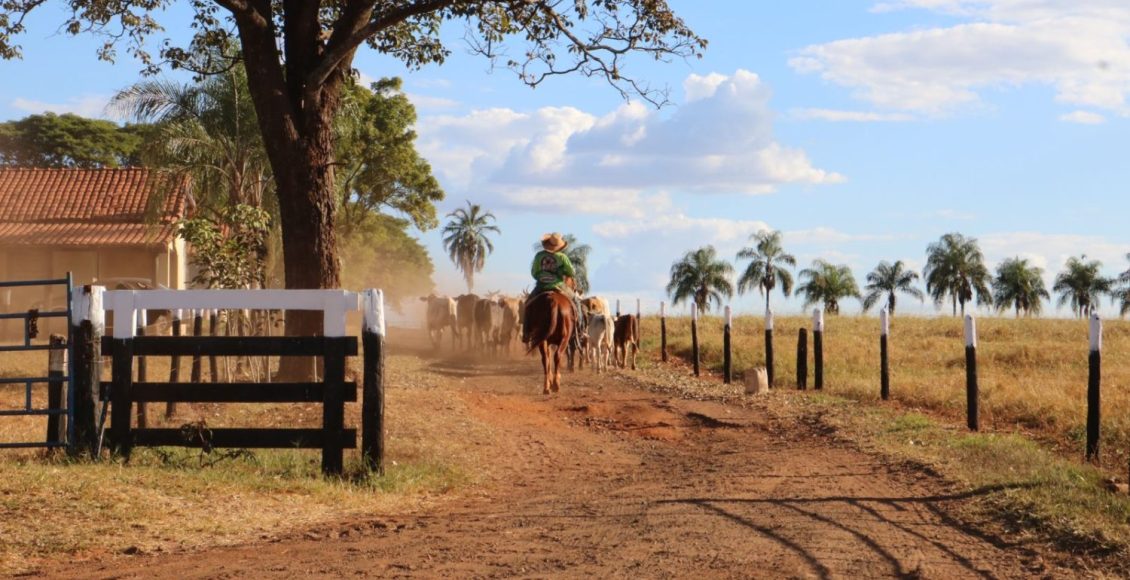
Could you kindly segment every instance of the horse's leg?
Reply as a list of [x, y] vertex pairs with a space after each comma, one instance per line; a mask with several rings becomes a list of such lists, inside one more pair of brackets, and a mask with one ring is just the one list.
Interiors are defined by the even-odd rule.
[[550, 394], [550, 376], [551, 378], [550, 360], [548, 350], [548, 343], [543, 341], [538, 346], [542, 361], [544, 375], [543, 388], [543, 394]]
[[559, 391], [560, 377], [561, 376], [560, 369], [561, 349], [562, 351], [563, 346], [559, 346], [554, 350], [553, 370], [552, 391], [556, 393]]
[[631, 345], [631, 369], [636, 371], [636, 360], [638, 351], [638, 347], [634, 341]]

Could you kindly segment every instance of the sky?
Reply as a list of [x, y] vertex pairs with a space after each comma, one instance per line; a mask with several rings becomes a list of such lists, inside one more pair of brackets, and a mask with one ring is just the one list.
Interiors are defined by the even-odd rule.
[[[687, 251], [709, 244], [741, 270], [736, 254], [759, 229], [782, 230], [784, 246], [804, 268], [817, 258], [850, 266], [859, 282], [882, 260], [901, 260], [920, 271], [927, 245], [950, 231], [977, 238], [991, 270], [1004, 258], [1019, 256], [1044, 269], [1048, 287], [1070, 255], [1102, 260], [1107, 276], [1130, 268], [1127, 187], [1130, 182], [1130, 4], [1122, 0], [711, 0], [669, 0], [672, 7], [696, 33], [710, 41], [703, 58], [659, 63], [634, 58], [625, 72], [670, 90], [670, 105], [657, 109], [639, 100], [626, 101], [602, 80], [559, 76], [532, 90], [506, 69], [468, 51], [462, 23], [449, 23], [442, 33], [453, 53], [445, 63], [414, 70], [371, 50], [359, 53], [354, 65], [365, 80], [398, 75], [419, 113], [417, 149], [429, 160], [448, 197], [438, 208], [441, 216], [471, 201], [493, 212], [502, 231], [483, 272], [476, 275], [475, 290], [514, 293], [530, 285], [531, 245], [549, 230], [571, 233], [592, 247], [588, 272], [595, 293], [655, 311], [663, 296], [672, 263]], [[59, 32], [60, 14], [44, 11], [28, 22], [23, 59], [0, 64], [0, 121], [51, 110], [106, 118], [105, 104], [114, 92], [138, 80], [139, 64], [124, 54], [113, 65], [96, 60], [97, 39]], [[467, 291], [461, 276], [444, 254], [439, 230], [416, 232], [434, 258], [438, 293], [458, 294]], [[761, 312], [765, 299], [754, 291], [731, 301], [737, 312]], [[187, 16], [177, 7], [165, 19], [168, 36], [183, 35]], [[903, 297], [899, 310], [928, 315], [949, 311]], [[801, 313], [801, 300], [773, 295], [775, 312]], [[840, 306], [845, 313], [859, 313], [859, 304], [850, 300]], [[1068, 316], [1052, 304], [1047, 314]]]

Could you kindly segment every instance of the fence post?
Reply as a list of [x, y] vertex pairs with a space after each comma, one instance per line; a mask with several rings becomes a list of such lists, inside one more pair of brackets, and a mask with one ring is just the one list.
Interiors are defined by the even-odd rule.
[[724, 356], [723, 367], [723, 382], [729, 385], [732, 381], [732, 311], [730, 306], [725, 306], [725, 321], [723, 341]]
[[[201, 355], [197, 352], [192, 356], [191, 375], [190, 379], [192, 383], [197, 384], [201, 382], [202, 370], [202, 364]], [[196, 309], [193, 313], [193, 327], [192, 332], [193, 336], [198, 338], [203, 335], [203, 320], [204, 310]]]
[[[180, 337], [182, 334], [181, 324], [182, 312], [179, 308], [171, 311], [171, 333], [173, 337]], [[173, 355], [170, 360], [170, 370], [168, 383], [178, 383], [180, 375], [180, 355]], [[165, 417], [167, 419], [174, 417], [177, 411], [176, 402], [166, 402]]]
[[1086, 453], [1086, 461], [1097, 461], [1099, 453], [1101, 408], [1100, 404], [1101, 398], [1101, 356], [1102, 334], [1102, 322], [1097, 313], [1092, 313], [1090, 320], [1089, 335], [1090, 341], [1089, 360]]
[[370, 289], [362, 293], [363, 307], [363, 321], [362, 338], [364, 354], [363, 363], [362, 438], [362, 461], [366, 469], [382, 474], [384, 470], [385, 431], [384, 424], [385, 394], [383, 381], [385, 357], [383, 349], [386, 332], [384, 314], [383, 291]]
[[975, 319], [972, 314], [966, 315], [964, 328], [966, 352], [966, 375], [967, 397], [967, 424], [969, 429], [973, 431], [979, 430], [978, 389], [976, 350], [977, 343]]
[[665, 302], [660, 302], [660, 319], [661, 341], [661, 358], [662, 362], [668, 362], [667, 341], [666, 319], [665, 314]]
[[889, 358], [888, 349], [889, 325], [889, 314], [887, 308], [884, 307], [880, 312], [881, 336], [880, 335], [881, 383], [881, 399], [885, 401], [889, 400], [890, 392]]
[[93, 454], [98, 445], [97, 414], [101, 376], [101, 336], [104, 330], [103, 287], [86, 285], [72, 294], [72, 316], [76, 317], [71, 322], [73, 327], [72, 333], [75, 343], [72, 347], [74, 360], [73, 369], [75, 375], [72, 383], [74, 389], [72, 417], [74, 422], [73, 439], [70, 443], [70, 454], [75, 455], [85, 452]]
[[700, 366], [699, 347], [697, 327], [698, 315], [696, 303], [691, 303], [691, 323], [692, 345], [693, 371], [694, 376], [700, 376]]
[[641, 300], [638, 297], [636, 300], [636, 310], [637, 332], [637, 336], [635, 337], [637, 346], [642, 343], [642, 339], [640, 335], [639, 330], [642, 326]]
[[814, 390], [820, 390], [823, 388], [823, 346], [824, 314], [821, 308], [816, 308], [813, 312], [813, 338], [814, 360]]
[[765, 354], [768, 387], [773, 388], [774, 384], [774, 360], [773, 337], [773, 329], [774, 323], [772, 310], [767, 307], [765, 318]]
[[807, 390], [807, 329], [801, 328], [798, 333], [796, 368], [797, 370], [797, 386], [798, 390]]
[[[66, 409], [63, 400], [67, 361], [67, 340], [65, 336], [51, 333], [49, 340], [50, 347], [48, 358], [48, 410], [59, 411]], [[48, 416], [46, 438], [47, 444], [58, 444], [67, 442], [67, 426], [62, 414], [52, 414]]]
[[[136, 336], [142, 337], [146, 336], [147, 316], [147, 312], [144, 308], [137, 310], [137, 323]], [[147, 403], [143, 402], [137, 402], [137, 428], [147, 428]], [[147, 382], [147, 357], [143, 356], [139, 356], [137, 362], [137, 382]]]
[[620, 299], [616, 299], [615, 317], [619, 318], [621, 314], [620, 303]]
[[[210, 336], [214, 337], [219, 336], [218, 309], [211, 309], [209, 312], [209, 328]], [[220, 382], [217, 360], [216, 355], [210, 355], [209, 360], [210, 382], [215, 383]]]

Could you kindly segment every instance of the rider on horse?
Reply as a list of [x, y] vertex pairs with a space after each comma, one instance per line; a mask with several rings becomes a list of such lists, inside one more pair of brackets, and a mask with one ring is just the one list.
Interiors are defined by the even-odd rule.
[[[527, 300], [528, 305], [536, 295], [549, 291], [557, 291], [568, 297], [573, 304], [575, 313], [580, 312], [575, 293], [568, 283], [575, 275], [574, 268], [569, 258], [564, 252], [568, 244], [559, 233], [549, 233], [542, 236], [541, 242], [543, 249], [535, 255], [531, 268], [531, 273], [536, 283], [534, 288]], [[529, 317], [523, 317], [522, 342], [529, 342]]]

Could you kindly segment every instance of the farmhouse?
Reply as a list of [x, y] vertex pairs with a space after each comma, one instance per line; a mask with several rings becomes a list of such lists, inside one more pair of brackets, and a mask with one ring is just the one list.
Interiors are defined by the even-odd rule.
[[[76, 284], [111, 283], [115, 280], [130, 279], [173, 288], [185, 288], [186, 250], [183, 240], [176, 236], [175, 225], [191, 202], [188, 177], [154, 170], [132, 169], [0, 169], [0, 280], [18, 280], [59, 278], [71, 271]], [[64, 296], [45, 295], [38, 288], [13, 288], [0, 294], [0, 311], [9, 312], [34, 308], [55, 308], [62, 305]]]

